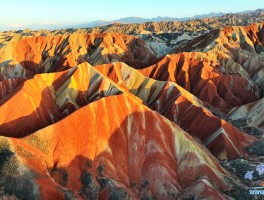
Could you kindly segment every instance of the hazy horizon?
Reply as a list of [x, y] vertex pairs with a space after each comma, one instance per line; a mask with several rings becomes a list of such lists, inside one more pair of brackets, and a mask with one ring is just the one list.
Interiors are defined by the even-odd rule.
[[49, 0], [43, 1], [34, 1], [24, 0], [23, 3], [17, 0], [12, 0], [2, 3], [2, 11], [0, 14], [1, 19], [0, 24], [0, 31], [24, 29], [28, 28], [33, 30], [38, 29], [49, 29], [62, 28], [66, 26], [72, 26], [78, 24], [88, 23], [92, 21], [99, 20], [109, 21], [129, 17], [154, 18], [159, 16], [176, 18], [191, 17], [198, 15], [208, 14], [214, 12], [232, 13], [241, 12], [247, 10], [255, 10], [260, 8], [264, 8], [264, 2], [261, 0], [255, 0], [254, 4], [250, 1], [242, 1], [236, 0], [230, 1], [224, 0], [220, 2], [213, 2], [209, 0], [204, 0], [192, 2], [188, 1], [182, 1], [176, 0], [171, 2], [169, 1], [152, 1], [148, 0], [144, 1], [134, 0], [135, 1], [117, 0], [109, 1], [105, 0], [97, 1], [88, 1], [84, 2], [80, 0], [73, 1], [65, 0], [61, 0], [53, 1]]

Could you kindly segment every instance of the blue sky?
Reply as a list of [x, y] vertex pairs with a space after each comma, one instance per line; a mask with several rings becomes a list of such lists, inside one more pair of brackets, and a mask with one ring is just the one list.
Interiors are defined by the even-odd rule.
[[188, 17], [200, 14], [206, 14], [212, 12], [235, 12], [247, 10], [252, 10], [260, 8], [264, 8], [264, 0], [91, 0], [28, 0], [7, 0], [1, 2], [0, 23], [0, 30], [27, 28], [25, 27], [31, 28], [32, 26], [37, 24], [46, 26], [57, 24], [75, 24], [88, 22], [99, 19], [104, 20], [111, 20], [120, 18], [133, 16], [149, 18], [158, 16], [179, 17]]

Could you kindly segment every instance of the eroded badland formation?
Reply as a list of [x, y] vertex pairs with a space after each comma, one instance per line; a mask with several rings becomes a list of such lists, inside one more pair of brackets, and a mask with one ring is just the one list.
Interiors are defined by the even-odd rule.
[[116, 24], [90, 29], [70, 29], [55, 31], [12, 31], [0, 33], [0, 195], [5, 199], [212, 199], [260, 199], [264, 196], [253, 196], [249, 194], [249, 188], [260, 185], [264, 178], [264, 174], [255, 177], [251, 180], [245, 179], [246, 172], [255, 170], [264, 160], [264, 12], [261, 11], [249, 14], [236, 14], [219, 17], [179, 22], [168, 22], [137, 24]]

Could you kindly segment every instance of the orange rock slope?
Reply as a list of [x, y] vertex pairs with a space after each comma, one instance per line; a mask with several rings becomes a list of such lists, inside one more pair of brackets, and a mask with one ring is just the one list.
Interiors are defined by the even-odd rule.
[[[260, 63], [254, 67], [252, 63], [263, 60], [261, 49], [264, 32], [261, 25], [253, 25], [248, 27], [236, 27], [213, 31], [207, 35], [196, 39], [182, 49], [190, 51], [171, 54], [160, 59], [149, 45], [137, 37], [117, 33], [105, 34], [86, 34], [80, 33], [31, 37], [22, 37], [6, 43], [0, 50], [0, 196], [6, 199], [224, 199], [250, 199], [249, 190], [261, 182], [261, 177], [249, 181], [244, 178], [245, 172], [254, 170], [262, 161], [264, 145], [263, 138], [263, 112], [262, 73], [263, 65]], [[254, 44], [254, 51], [242, 42], [250, 43], [248, 37]], [[228, 30], [232, 32], [232, 37], [241, 38], [230, 42]]]

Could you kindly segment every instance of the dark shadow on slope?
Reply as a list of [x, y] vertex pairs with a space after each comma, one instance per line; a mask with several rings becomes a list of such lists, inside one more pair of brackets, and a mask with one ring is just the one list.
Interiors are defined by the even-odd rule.
[[19, 156], [15, 154], [8, 143], [7, 139], [0, 137], [0, 193], [1, 199], [11, 199], [18, 200], [16, 199], [27, 200], [38, 200], [42, 198], [39, 192], [39, 187], [35, 181], [35, 177], [34, 173], [25, 166], [24, 165], [19, 158]]
[[[106, 91], [101, 89], [100, 88], [101, 84], [104, 79], [100, 79], [97, 84], [97, 79], [91, 80], [90, 85], [87, 85], [87, 91], [79, 91], [72, 88], [68, 88], [66, 84], [71, 77], [75, 71], [74, 68], [71, 73], [67, 73], [67, 72], [63, 74], [53, 82], [51, 86], [53, 86], [56, 91], [52, 90], [48, 87], [42, 90], [39, 105], [32, 104], [31, 98], [35, 98], [32, 94], [28, 95], [31, 91], [25, 92], [28, 96], [23, 103], [23, 105], [19, 101], [15, 104], [13, 109], [19, 112], [23, 106], [32, 107], [33, 112], [23, 117], [24, 113], [21, 113], [22, 116], [18, 116], [18, 118], [0, 125], [0, 135], [10, 137], [22, 137], [30, 134], [38, 130], [56, 122], [60, 120], [69, 115], [80, 108], [90, 103], [110, 95], [115, 95], [123, 93], [117, 88], [113, 88]], [[65, 87], [63, 90], [67, 89], [67, 94], [71, 95], [73, 94], [77, 94], [74, 100], [76, 104], [70, 99], [66, 95], [64, 100], [63, 105], [58, 106], [56, 102], [57, 96], [56, 92], [61, 86]], [[7, 101], [16, 96], [23, 88], [24, 84], [20, 84], [15, 90], [4, 98], [0, 100], [0, 106], [10, 102]], [[91, 86], [94, 90], [89, 91]], [[23, 108], [22, 111], [27, 112]], [[56, 97], [54, 100], [54, 96]]]
[[0, 82], [0, 87], [1, 85], [0, 89], [4, 90], [6, 91], [1, 94], [3, 94], [0, 99], [0, 106], [4, 104], [7, 101], [17, 94], [17, 92], [18, 92], [23, 88], [24, 84], [24, 83], [26, 80], [21, 79], [19, 80], [14, 80], [15, 83], [13, 88], [10, 88], [8, 85], [10, 80], [5, 80]]
[[[79, 64], [80, 58], [92, 64], [99, 64], [113, 62], [118, 60], [123, 61], [135, 68], [142, 68], [155, 63], [159, 60], [155, 51], [141, 39], [136, 37], [127, 39], [127, 37], [132, 37], [134, 36], [129, 36], [118, 33], [110, 33], [113, 35], [105, 34], [82, 34], [81, 39], [84, 39], [84, 43], [77, 41], [73, 36], [69, 35], [65, 38], [59, 35], [53, 37], [51, 41], [56, 45], [57, 45], [53, 53], [53, 46], [48, 49], [47, 41], [42, 40], [49, 36], [34, 36], [30, 38], [25, 38], [17, 42], [18, 48], [21, 46], [22, 51], [20, 52], [25, 59], [23, 60], [18, 60], [24, 69], [33, 75], [46, 72], [54, 72], [66, 70], [73, 65]], [[110, 49], [111, 54], [102, 54], [103, 49]], [[80, 45], [75, 47], [71, 49], [71, 44], [75, 42]], [[88, 52], [86, 54], [79, 50], [83, 48]], [[41, 40], [40, 44], [36, 44], [38, 40]], [[32, 62], [37, 59], [39, 63]], [[29, 40], [31, 44], [30, 44], [24, 41]], [[52, 49], [51, 55], [48, 51]], [[120, 49], [125, 52], [120, 53]], [[17, 49], [13, 49], [13, 51], [18, 51]], [[40, 47], [37, 45], [43, 45]]]
[[0, 91], [2, 91], [0, 97], [0, 107], [3, 103], [2, 99], [5, 98], [5, 102], [6, 101], [16, 94], [23, 86], [25, 81], [33, 78], [34, 74], [30, 71], [23, 69], [23, 66], [20, 64], [8, 64], [13, 60], [8, 60], [1, 63], [0, 64], [0, 68], [6, 68], [1, 71], [0, 78]]
[[[24, 112], [20, 114], [23, 116], [8, 122], [0, 125], [0, 130], [1, 136], [16, 137], [22, 137], [27, 135], [37, 130], [53, 123], [59, 119], [59, 110], [52, 97], [51, 91], [49, 88], [45, 88], [42, 92], [41, 97], [41, 101], [37, 107], [38, 108], [32, 108], [36, 105], [29, 100], [22, 103], [29, 103], [27, 104], [22, 104], [18, 101], [16, 105], [12, 108], [18, 112], [24, 106], [31, 106], [33, 111], [33, 112], [28, 115], [24, 116]], [[23, 85], [22, 85], [13, 93], [12, 93], [5, 98], [1, 100], [1, 104], [8, 103], [8, 99], [12, 98], [22, 89]], [[34, 98], [32, 95], [27, 98]]]
[[[238, 136], [244, 139], [247, 137], [242, 133], [237, 131], [231, 124], [227, 124], [218, 117], [214, 115], [211, 115], [207, 109], [196, 104], [192, 102], [182, 95], [180, 91], [175, 86], [173, 90], [170, 86], [170, 95], [165, 92], [169, 90], [162, 89], [154, 100], [149, 103], [148, 101], [143, 103], [151, 109], [156, 111], [165, 117], [179, 126], [193, 137], [210, 149], [210, 150], [214, 156], [219, 157], [223, 152], [227, 157], [228, 159], [235, 158], [240, 155], [246, 154], [243, 150], [246, 144], [242, 145], [236, 141]], [[138, 90], [130, 90], [130, 92], [140, 98], [137, 94]], [[225, 137], [228, 137], [232, 142], [225, 141]], [[221, 145], [215, 145], [217, 140]], [[164, 96], [168, 99], [164, 102]], [[153, 88], [153, 94], [156, 89], [157, 88]], [[237, 153], [237, 147], [240, 150]], [[145, 92], [139, 91], [142, 93], [147, 93]], [[247, 141], [248, 145], [251, 143]], [[141, 89], [144, 90], [143, 86]], [[227, 134], [227, 136], [223, 135]]]
[[[176, 64], [174, 72], [171, 76], [175, 76], [172, 78], [170, 78], [170, 74], [167, 66], [173, 62], [169, 60], [162, 65], [158, 68], [154, 67], [151, 73], [146, 75], [151, 78], [161, 81], [171, 81], [175, 82], [188, 91], [203, 101], [208, 103], [218, 110], [225, 113], [232, 108], [238, 106], [252, 102], [256, 101], [258, 98], [253, 94], [259, 89], [254, 85], [250, 84], [248, 80], [247, 80], [242, 77], [230, 75], [226, 75], [210, 65], [209, 63], [203, 62], [198, 60], [194, 61], [190, 59], [185, 62], [186, 59], [182, 53], [179, 60]], [[182, 69], [183, 65], [188, 65], [188, 72]], [[250, 91], [244, 86], [251, 86]]]
[[[117, 40], [120, 40], [119, 36], [117, 37], [113, 36], [113, 40], [111, 44], [113, 44], [114, 48], [116, 48], [116, 52], [111, 54], [107, 53], [102, 54], [102, 51], [106, 48], [99, 45], [105, 40], [106, 35], [105, 37], [100, 36], [103, 38], [97, 38], [95, 39], [93, 44], [89, 45], [87, 49], [88, 52], [86, 56], [85, 54], [85, 59], [92, 65], [98, 65], [111, 63], [119, 61], [119, 62], [123, 62], [134, 68], [139, 69], [146, 67], [153, 64], [157, 62], [162, 59], [156, 56], [157, 54], [154, 49], [153, 49], [146, 43], [141, 39], [139, 38], [135, 38], [131, 41], [129, 42], [125, 39], [122, 44], [118, 44]], [[117, 44], [119, 48], [123, 48], [124, 44], [127, 48], [124, 53], [118, 53], [118, 51], [116, 47], [115, 47]]]
[[[0, 63], [1, 72], [0, 77], [0, 81], [2, 81], [8, 79], [15, 79], [22, 78], [26, 79], [31, 77], [35, 74], [33, 72], [23, 67], [22, 63], [13, 64], [9, 64], [14, 60], [7, 60]], [[36, 64], [34, 63], [32, 62], [32, 64]]]
[[[3, 91], [0, 97], [0, 100], [6, 96], [9, 96], [4, 100], [6, 101], [16, 94], [19, 90], [23, 88], [23, 83], [28, 80], [33, 79], [36, 74], [45, 73], [40, 69], [35, 71], [37, 72], [30, 71], [28, 68], [39, 66], [40, 65], [36, 63], [31, 61], [24, 61], [18, 64], [9, 64], [12, 60], [8, 60], [1, 63], [0, 62], [0, 67], [5, 69], [4, 71], [3, 69], [3, 74], [0, 74], [0, 90], [2, 87]], [[61, 66], [62, 62], [58, 61], [54, 63], [53, 62], [52, 69], [48, 71], [50, 72], [57, 71], [64, 71], [70, 69], [70, 67], [68, 66]], [[65, 59], [63, 59], [64, 63]], [[0, 101], [0, 105], [2, 104]], [[12, 87], [9, 86], [12, 85]]]
[[183, 47], [178, 47], [178, 48], [173, 50], [173, 53], [188, 52], [190, 52], [195, 49], [201, 49], [205, 47], [211, 43], [215, 40], [215, 38], [219, 37], [221, 29], [216, 29], [214, 30], [213, 30], [208, 33], [197, 37], [192, 40]]
[[[42, 59], [40, 63], [36, 63], [31, 61], [26, 60], [19, 63], [26, 69], [26, 70], [31, 72], [32, 75], [40, 74], [45, 73], [51, 73], [55, 72], [64, 71], [69, 69], [73, 66], [69, 66], [67, 61], [69, 60], [64, 56], [59, 53], [59, 52], [54, 56], [45, 56], [46, 49], [42, 54]], [[46, 67], [49, 66], [49, 68]], [[45, 69], [46, 68], [48, 69]]]

